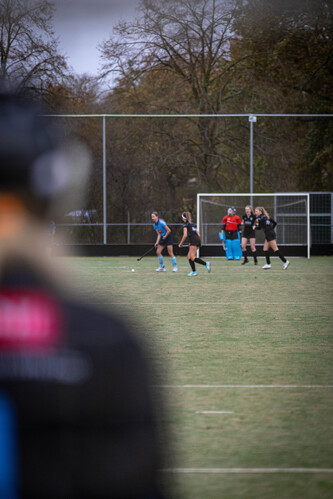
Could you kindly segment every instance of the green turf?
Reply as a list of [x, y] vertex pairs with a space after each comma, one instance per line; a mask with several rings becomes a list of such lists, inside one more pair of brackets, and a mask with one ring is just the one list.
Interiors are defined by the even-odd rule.
[[[283, 272], [281, 260], [272, 259], [272, 270], [262, 270], [263, 259], [256, 268], [252, 262], [245, 266], [222, 259], [212, 259], [212, 273], [208, 274], [204, 267], [197, 265], [198, 277], [187, 277], [189, 267], [186, 258], [178, 258], [179, 273], [173, 273], [169, 257], [165, 258], [167, 273], [156, 273], [157, 259], [149, 256], [138, 263], [135, 258], [77, 258], [62, 260], [63, 264], [76, 271], [74, 286], [81, 296], [104, 307], [116, 309], [121, 316], [127, 319], [145, 340], [148, 354], [159, 368], [154, 389], [164, 394], [168, 411], [168, 422], [171, 436], [170, 457], [166, 465], [171, 468], [199, 469], [220, 468], [333, 468], [333, 381], [332, 374], [333, 258], [291, 259], [291, 266]], [[174, 483], [173, 498], [304, 498], [333, 497], [333, 473], [192, 473], [163, 473], [164, 480]], [[231, 411], [225, 414], [201, 414], [200, 411]], [[184, 385], [216, 385], [212, 387], [184, 387]]]

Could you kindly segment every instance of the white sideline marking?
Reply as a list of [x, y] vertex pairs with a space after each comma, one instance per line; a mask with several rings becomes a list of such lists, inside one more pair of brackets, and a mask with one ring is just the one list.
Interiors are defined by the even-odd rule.
[[235, 412], [231, 411], [226, 411], [220, 410], [210, 411], [206, 410], [208, 411], [196, 411], [196, 414], [232, 414]]
[[303, 473], [333, 473], [333, 468], [168, 468], [160, 470], [163, 472], [172, 473], [214, 473], [219, 474], [236, 473]]
[[[182, 306], [186, 305], [199, 306], [203, 305], [206, 306], [213, 306], [230, 305], [234, 305], [234, 302], [185, 302], [142, 302], [140, 303], [135, 303], [136, 306], [143, 305], [159, 305], [166, 306], [168, 305], [173, 306], [177, 305]], [[314, 306], [322, 305], [327, 306], [332, 306], [332, 302], [317, 302], [304, 302], [300, 303], [296, 302], [295, 303], [289, 302], [269, 302], [265, 303], [261, 301], [259, 306], [267, 305], [298, 306], [298, 307], [303, 305], [307, 307], [311, 305]], [[129, 301], [125, 302], [91, 302], [95, 305], [129, 305]], [[250, 303], [255, 306], [256, 302], [255, 302]]]
[[186, 388], [201, 388], [205, 389], [222, 388], [222, 389], [227, 388], [232, 388], [232, 389], [236, 388], [247, 389], [247, 388], [254, 389], [261, 389], [261, 388], [265, 389], [284, 388], [291, 389], [306, 388], [313, 389], [322, 388], [324, 389], [329, 388], [333, 388], [333, 385], [193, 385], [187, 384], [189, 385], [152, 385], [153, 387], [160, 388], [169, 388], [174, 389], [172, 388], [178, 389], [177, 388], [181, 389]]

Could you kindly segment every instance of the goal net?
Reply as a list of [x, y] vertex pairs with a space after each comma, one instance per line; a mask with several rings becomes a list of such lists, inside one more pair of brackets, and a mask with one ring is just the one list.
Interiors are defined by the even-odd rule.
[[[232, 206], [236, 208], [237, 212], [241, 219], [245, 211], [245, 206], [249, 204], [254, 208], [257, 206], [263, 206], [269, 214], [278, 224], [275, 229], [277, 236], [277, 243], [282, 245], [291, 246], [307, 246], [307, 256], [310, 257], [310, 228], [309, 193], [283, 193], [253, 194], [244, 193], [240, 194], [200, 193], [197, 196], [197, 225], [201, 236], [202, 244], [207, 245], [220, 245], [218, 234], [221, 229], [221, 222], [223, 218], [227, 213], [228, 208]], [[256, 232], [256, 244], [259, 246], [264, 244], [264, 236], [263, 231]]]

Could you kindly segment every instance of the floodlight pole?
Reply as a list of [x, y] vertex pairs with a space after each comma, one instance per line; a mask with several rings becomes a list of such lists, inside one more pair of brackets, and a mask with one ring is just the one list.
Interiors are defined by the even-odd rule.
[[251, 207], [253, 203], [253, 196], [252, 198], [253, 190], [253, 123], [255, 123], [257, 119], [255, 115], [249, 115], [250, 129], [250, 195], [251, 193], [250, 201]]
[[106, 117], [104, 114], [103, 119], [103, 243], [107, 245], [107, 212], [106, 201], [107, 197], [106, 188]]

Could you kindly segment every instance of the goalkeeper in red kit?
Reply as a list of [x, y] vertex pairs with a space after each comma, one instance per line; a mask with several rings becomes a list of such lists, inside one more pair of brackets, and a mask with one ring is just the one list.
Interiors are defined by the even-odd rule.
[[236, 213], [236, 208], [230, 207], [228, 210], [228, 214], [223, 218], [222, 223], [222, 227], [221, 231], [222, 235], [222, 239], [225, 240], [225, 246], [226, 256], [229, 261], [233, 259], [238, 260], [242, 257], [242, 252], [240, 244], [240, 236], [239, 231], [242, 223], [240, 217]]

